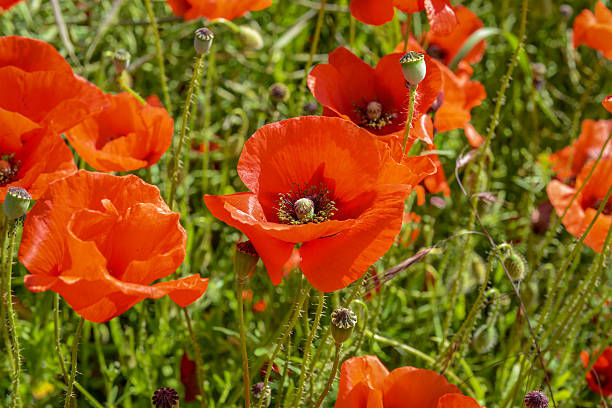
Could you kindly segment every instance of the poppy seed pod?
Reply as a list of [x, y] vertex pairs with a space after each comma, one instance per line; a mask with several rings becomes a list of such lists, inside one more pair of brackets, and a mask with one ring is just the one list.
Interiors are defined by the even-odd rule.
[[376, 121], [377, 120], [381, 117], [382, 111], [382, 104], [376, 101], [370, 101], [366, 107], [366, 114], [368, 119], [372, 121]]
[[260, 257], [249, 239], [248, 241], [236, 243], [234, 261], [235, 271], [238, 279], [243, 280], [245, 279], [253, 273]]
[[337, 345], [344, 343], [351, 335], [352, 332], [357, 323], [357, 315], [349, 309], [345, 308], [338, 308], [333, 311], [331, 315], [331, 332]]
[[549, 400], [545, 394], [539, 391], [530, 391], [525, 395], [524, 402], [526, 408], [548, 408], [549, 404]]
[[314, 215], [314, 202], [309, 198], [304, 197], [299, 199], [295, 201], [294, 205], [294, 209], [297, 216], [300, 221], [312, 218]]
[[129, 66], [131, 57], [130, 53], [127, 50], [121, 49], [116, 51], [113, 55], [113, 63], [117, 72], [119, 74], [126, 70]]
[[263, 39], [260, 33], [255, 29], [251, 27], [247, 26], [239, 26], [239, 33], [240, 41], [244, 49], [250, 51], [261, 50], [259, 49], [263, 48], [264, 43]]
[[203, 27], [196, 30], [194, 36], [194, 48], [197, 54], [200, 55], [204, 54], [208, 54], [213, 42], [214, 38], [214, 34], [209, 28]]
[[426, 74], [426, 65], [425, 61], [424, 54], [418, 52], [410, 51], [400, 58], [400, 62], [403, 74], [406, 81], [407, 86], [414, 86], [421, 82], [425, 78]]
[[6, 217], [11, 221], [13, 221], [25, 215], [28, 210], [30, 202], [32, 198], [30, 194], [24, 189], [20, 187], [8, 187], [3, 206], [3, 210]]
[[155, 408], [179, 408], [179, 396], [177, 391], [171, 388], [167, 387], [162, 387], [155, 391], [152, 398], [152, 403]]

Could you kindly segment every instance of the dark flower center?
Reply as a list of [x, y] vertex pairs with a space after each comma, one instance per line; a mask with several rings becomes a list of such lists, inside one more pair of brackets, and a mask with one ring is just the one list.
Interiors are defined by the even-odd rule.
[[360, 126], [379, 130], [392, 123], [397, 117], [397, 113], [390, 111], [386, 111], [381, 103], [377, 101], [370, 101], [365, 107], [357, 105], [355, 105], [355, 111], [357, 114]]
[[301, 187], [297, 184], [294, 184], [294, 188], [287, 193], [279, 193], [279, 197], [276, 209], [278, 218], [281, 224], [299, 225], [309, 223], [321, 223], [330, 220], [337, 209], [334, 202], [328, 197], [329, 191], [322, 183], [317, 186], [305, 186]]
[[[606, 203], [602, 211], [603, 214], [608, 215], [612, 215], [612, 199], [609, 199]], [[592, 208], [596, 210], [598, 210], [603, 201], [603, 199], [597, 199], [589, 206]]]
[[178, 392], [172, 388], [166, 387], [162, 387], [154, 392], [152, 399], [152, 402], [155, 408], [172, 408], [176, 407], [179, 399]]
[[0, 159], [0, 186], [7, 184], [13, 181], [19, 170], [20, 162], [14, 159], [12, 155], [10, 156], [2, 156]]
[[442, 61], [446, 58], [447, 54], [441, 47], [436, 44], [431, 44], [427, 49], [427, 54], [433, 58], [437, 60]]

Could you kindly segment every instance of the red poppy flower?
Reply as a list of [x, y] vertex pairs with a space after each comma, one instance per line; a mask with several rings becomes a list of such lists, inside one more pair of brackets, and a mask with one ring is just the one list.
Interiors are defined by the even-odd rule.
[[[612, 183], [612, 158], [602, 158], [592, 175], [570, 207], [562, 221], [568, 232], [576, 237], [580, 237], [585, 233], [588, 226], [593, 220], [600, 205]], [[547, 188], [548, 196], [558, 215], [561, 216], [578, 190], [582, 186], [595, 162], [591, 162], [583, 167], [577, 177], [575, 186], [567, 185], [558, 180], [551, 181]], [[601, 252], [607, 234], [612, 224], [612, 202], [608, 201], [603, 211], [597, 218], [591, 230], [584, 240], [585, 245], [589, 246], [597, 252]]]
[[253, 312], [258, 313], [265, 311], [267, 308], [267, 302], [263, 299], [253, 304], [252, 308]]
[[432, 30], [442, 34], [447, 34], [451, 32], [457, 23], [457, 19], [449, 0], [378, 0], [374, 1], [370, 0], [351, 0], [350, 5], [351, 14], [358, 20], [366, 24], [375, 25], [381, 25], [393, 19], [396, 8], [407, 13], [413, 13], [425, 10]]
[[603, 2], [598, 1], [595, 8], [595, 15], [589, 10], [583, 10], [574, 21], [573, 32], [573, 44], [575, 49], [582, 44], [602, 52], [607, 59], [612, 59], [612, 11], [606, 8]]
[[[406, 123], [409, 94], [399, 61], [403, 54], [390, 54], [381, 58], [374, 69], [344, 47], [340, 47], [329, 54], [329, 64], [318, 64], [308, 76], [308, 86], [317, 101], [324, 106], [323, 116], [339, 116], [349, 120], [377, 135], [392, 135], [402, 141]], [[434, 62], [426, 56], [427, 73], [425, 78], [418, 86], [413, 124], [417, 123], [419, 117], [429, 109], [437, 98], [442, 86], [440, 71]]]
[[603, 101], [602, 104], [608, 111], [612, 113], [612, 95], [608, 95]]
[[198, 385], [197, 374], [196, 369], [196, 365], [195, 361], [191, 360], [185, 351], [184, 351], [181, 358], [180, 367], [180, 380], [183, 385], [185, 389], [185, 393], [184, 398], [185, 402], [190, 402], [195, 400], [197, 395], [200, 395], [200, 391]]
[[481, 408], [473, 398], [462, 395], [460, 389], [433, 371], [411, 367], [402, 367], [389, 372], [376, 356], [366, 356], [364, 357], [354, 357], [347, 360], [342, 364], [338, 395], [336, 401], [335, 408], [397, 408], [409, 407], [430, 408]]
[[0, 0], [0, 11], [5, 11], [11, 8], [17, 4], [25, 0]]
[[[608, 346], [595, 362], [591, 370], [586, 375], [586, 380], [590, 389], [597, 393], [607, 396], [612, 395], [612, 346]], [[589, 366], [589, 353], [582, 350], [581, 357], [584, 367]], [[597, 350], [594, 354], [598, 354]]]
[[88, 116], [99, 111], [109, 103], [102, 91], [82, 78], [74, 75], [71, 68], [59, 53], [50, 45], [42, 41], [16, 36], [0, 37], [0, 81], [3, 85], [3, 96], [0, 100], [0, 108], [12, 112], [18, 113], [52, 133], [58, 134], [77, 124]]
[[160, 196], [159, 190], [132, 175], [120, 177], [99, 173], [80, 171], [75, 174], [52, 183], [33, 207], [25, 222], [18, 258], [31, 274], [25, 276], [25, 286], [33, 292], [52, 290], [60, 294], [80, 316], [93, 322], [103, 322], [121, 314], [145, 298], [159, 298], [168, 294], [179, 306], [184, 307], [196, 300], [205, 292], [209, 281], [197, 275], [150, 285], [154, 281], [170, 275], [181, 265], [185, 255], [186, 233], [179, 223], [179, 214], [171, 212]]
[[211, 20], [220, 19], [232, 20], [242, 16], [250, 11], [262, 10], [272, 5], [272, 0], [166, 0], [175, 15], [182, 17], [186, 20], [192, 20], [201, 17]]
[[357, 279], [381, 256], [390, 248], [401, 228], [404, 200], [411, 193], [411, 188], [436, 170], [427, 157], [408, 157], [399, 164], [390, 157], [389, 147], [366, 131], [343, 119], [323, 117], [299, 117], [268, 125], [260, 129], [246, 142], [238, 164], [238, 174], [250, 192], [219, 196], [205, 196], [206, 205], [215, 217], [240, 230], [248, 236], [263, 261], [274, 284], [282, 283], [283, 267], [290, 259], [294, 245], [302, 243], [299, 249], [301, 268], [307, 279], [319, 290], [328, 292], [343, 288]]
[[[596, 159], [599, 155], [604, 144], [612, 131], [612, 120], [604, 120], [596, 121], [588, 119], [583, 121], [580, 136], [572, 145], [564, 148], [557, 152], [550, 155], [549, 159], [559, 179], [571, 182], [580, 172], [584, 165]], [[612, 143], [608, 143], [604, 152], [603, 156], [606, 157], [612, 156]]]
[[171, 144], [173, 132], [173, 120], [165, 109], [148, 105], [144, 105], [127, 92], [115, 95], [107, 95], [111, 104], [99, 113], [86, 119], [78, 125], [66, 132], [67, 139], [80, 156], [90, 165], [97, 170], [106, 172], [115, 171], [129, 171], [151, 166], [156, 163]]

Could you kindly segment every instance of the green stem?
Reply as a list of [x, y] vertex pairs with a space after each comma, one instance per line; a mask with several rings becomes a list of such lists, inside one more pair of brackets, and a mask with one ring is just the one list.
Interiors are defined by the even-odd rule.
[[168, 198], [168, 204], [172, 210], [174, 207], [174, 200], [179, 177], [178, 171], [182, 148], [184, 144], [190, 112], [190, 107], [194, 97], [194, 91], [196, 87], [196, 80], [199, 76], [199, 72], [202, 68], [203, 62], [207, 54], [202, 54], [197, 57], [194, 66], [193, 72], [183, 109], [181, 126], [178, 145], [174, 152], [171, 176], [171, 185]]
[[198, 382], [198, 389], [200, 393], [201, 399], [201, 408], [204, 408], [206, 403], [205, 402], [204, 389], [202, 368], [203, 366], [203, 360], [199, 346], [194, 332], [189, 314], [186, 308], [181, 308], [184, 313], [185, 319], [193, 346], [196, 360], [196, 374]]
[[319, 397], [315, 405], [315, 408], [319, 408], [332, 387], [334, 381], [335, 381], [339, 364], [342, 347], [341, 342], [340, 344], [336, 343], [335, 348], [335, 352], [333, 364], [330, 376], [323, 391]]
[[415, 103], [416, 99], [416, 92], [418, 87], [418, 83], [414, 85], [407, 85], [409, 89], [409, 104], [407, 118], [405, 123], [405, 127], [403, 143], [403, 156], [405, 156], [407, 152], [406, 153], [407, 142], [409, 138], [409, 134], [412, 127], [412, 122], [414, 114]]
[[5, 345], [7, 358], [8, 359], [10, 371], [14, 374], [15, 370], [15, 362], [13, 358], [12, 347], [10, 337], [7, 317], [6, 306], [7, 300], [11, 296], [7, 297], [5, 288], [6, 282], [5, 268], [6, 258], [6, 252], [4, 249], [6, 244], [7, 220], [5, 217], [0, 215], [0, 254], [1, 258], [0, 265], [0, 274], [2, 295], [0, 297], [0, 322], [2, 326], [2, 333]]
[[102, 404], [93, 397], [81, 384], [76, 381], [74, 381], [74, 386], [90, 403], [94, 408], [105, 408]]
[[214, 47], [210, 52], [207, 69], [206, 76], [204, 96], [204, 111], [203, 134], [203, 143], [205, 147], [205, 151], [202, 157], [202, 192], [207, 193], [208, 191], [208, 177], [209, 179], [208, 171], [210, 164], [210, 133], [211, 111], [211, 97], [213, 73], [215, 68], [215, 57], [216, 55]]
[[295, 398], [294, 403], [295, 406], [300, 406], [302, 394], [303, 393], [305, 376], [307, 370], [307, 366], [313, 342], [315, 337], [318, 330], [319, 325], [322, 313], [325, 303], [325, 294], [322, 292], [318, 292], [318, 303], [316, 311], [315, 320], [312, 327], [311, 331], [306, 343], [304, 353], [302, 360], [299, 382], [298, 391]]
[[[269, 360], [263, 382], [263, 390], [267, 389], [269, 380], [274, 362], [282, 346], [290, 335], [291, 332], [295, 326], [299, 318], [302, 307], [307, 296], [310, 290], [310, 285], [308, 284], [303, 288], [299, 294], [293, 310], [293, 314], [287, 325], [287, 326], [281, 338], [278, 342]], [[265, 400], [265, 391], [257, 404], [259, 408], [263, 408]]]
[[19, 339], [17, 332], [17, 320], [15, 312], [13, 308], [12, 291], [11, 281], [12, 279], [13, 255], [15, 247], [16, 230], [17, 226], [14, 221], [7, 221], [8, 227], [6, 231], [9, 236], [9, 244], [4, 266], [4, 288], [3, 292], [6, 308], [8, 320], [8, 330], [10, 334], [10, 338], [12, 343], [12, 358], [14, 363], [14, 367], [12, 382], [13, 394], [12, 407], [21, 407], [21, 399], [19, 394], [19, 390], [21, 373], [21, 359]]
[[64, 408], [69, 408], [72, 397], [73, 387], [75, 381], [77, 362], [78, 347], [81, 336], [84, 323], [85, 319], [81, 317], [75, 334], [74, 342], [72, 352], [72, 356], [70, 377], [67, 386], [67, 390]]
[[127, 71], [122, 71], [118, 78], [118, 79], [120, 87], [137, 99], [140, 102], [144, 105], [146, 105], [147, 104], [145, 100], [135, 91], [129, 86], [129, 83]]
[[249, 369], [246, 339], [244, 313], [244, 307], [242, 293], [244, 286], [244, 280], [237, 277], [236, 281], [237, 285], [238, 313], [240, 337], [243, 372], [244, 391], [245, 407], [250, 408], [250, 386]]
[[59, 327], [59, 308], [60, 304], [59, 301], [60, 297], [58, 293], [54, 293], [54, 333], [55, 347], [63, 377], [67, 387], [69, 383], [69, 379], [62, 353], [61, 349], [61, 345]]
[[164, 59], [160, 39], [159, 32], [157, 24], [151, 2], [151, 0], [145, 0], [145, 4], [149, 18], [151, 22], [151, 26], [153, 30], [154, 35], [154, 39], [159, 68], [159, 75], [164, 99], [164, 103], [166, 108], [168, 112], [172, 112], [171, 101], [169, 95], [165, 71]]

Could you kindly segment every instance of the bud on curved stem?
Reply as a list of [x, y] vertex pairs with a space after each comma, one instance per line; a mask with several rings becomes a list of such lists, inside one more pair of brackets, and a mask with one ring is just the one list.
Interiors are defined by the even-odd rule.
[[203, 27], [196, 30], [194, 36], [194, 48], [197, 55], [208, 54], [213, 42], [214, 38], [214, 34], [209, 28]]

